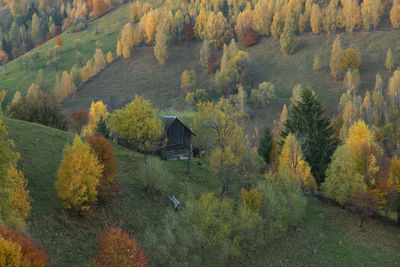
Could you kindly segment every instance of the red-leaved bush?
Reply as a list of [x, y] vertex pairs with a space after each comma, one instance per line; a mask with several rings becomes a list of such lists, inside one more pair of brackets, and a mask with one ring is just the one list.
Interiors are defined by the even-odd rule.
[[350, 197], [347, 203], [347, 207], [350, 211], [358, 216], [360, 220], [360, 225], [358, 226], [362, 227], [363, 226], [363, 222], [374, 215], [378, 210], [377, 199], [375, 195], [374, 195], [372, 191], [365, 191], [361, 189], [357, 189], [354, 195]]
[[78, 134], [81, 134], [82, 128], [88, 123], [89, 115], [88, 111], [86, 110], [73, 110], [70, 117], [70, 127], [74, 129]]
[[41, 267], [46, 265], [48, 259], [48, 255], [46, 254], [45, 250], [39, 248], [38, 244], [33, 243], [31, 239], [27, 235], [23, 235], [12, 229], [4, 227], [0, 227], [0, 236], [6, 240], [12, 242], [20, 247], [21, 259], [20, 266]]
[[119, 180], [115, 179], [115, 175], [117, 174], [118, 170], [118, 165], [115, 156], [114, 152], [110, 143], [106, 138], [100, 136], [92, 135], [87, 138], [87, 143], [89, 143], [92, 149], [97, 155], [100, 162], [104, 166], [103, 170], [102, 177], [97, 188], [97, 195], [99, 199], [104, 200], [109, 200], [115, 196], [119, 188]]
[[257, 43], [259, 39], [259, 37], [257, 33], [254, 29], [250, 28], [247, 28], [243, 30], [241, 36], [241, 45], [244, 47], [248, 47], [253, 45]]
[[134, 266], [141, 267], [148, 266], [148, 259], [144, 250], [140, 248], [136, 239], [127, 232], [119, 228], [109, 226], [105, 231], [100, 234], [100, 240], [99, 245], [100, 249], [96, 255], [93, 260], [95, 267], [105, 266]]

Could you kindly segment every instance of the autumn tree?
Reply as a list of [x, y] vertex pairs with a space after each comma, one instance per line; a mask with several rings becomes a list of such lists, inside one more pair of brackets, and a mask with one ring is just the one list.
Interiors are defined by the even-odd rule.
[[110, 50], [107, 54], [107, 63], [110, 64], [113, 62], [113, 56]]
[[341, 48], [340, 41], [339, 37], [337, 36], [333, 43], [331, 52], [330, 63], [331, 76], [334, 78], [338, 78], [340, 75], [340, 60], [342, 52]]
[[108, 200], [115, 197], [116, 193], [119, 188], [119, 181], [115, 177], [118, 171], [118, 165], [111, 145], [109, 141], [103, 137], [94, 135], [88, 137], [86, 141], [90, 146], [93, 152], [95, 152], [100, 162], [103, 166], [103, 171], [97, 187], [97, 195], [100, 200]]
[[343, 12], [344, 24], [347, 32], [353, 32], [354, 29], [359, 27], [361, 23], [360, 8], [358, 2], [355, 0], [344, 0], [343, 3]]
[[7, 53], [3, 50], [0, 49], [0, 67], [3, 66], [4, 66], [5, 71], [5, 75], [7, 75], [7, 68], [6, 64], [8, 61], [8, 57]]
[[207, 67], [208, 60], [210, 56], [211, 53], [208, 41], [207, 40], [203, 40], [202, 45], [200, 49], [200, 64], [205, 67]]
[[[133, 31], [132, 25], [130, 23], [126, 23], [128, 24], [125, 24], [122, 30], [120, 43], [122, 50], [122, 54], [125, 59], [129, 58], [130, 56], [131, 50], [132, 50], [134, 46]], [[119, 51], [118, 50], [118, 43], [117, 46], [117, 55]]]
[[146, 38], [146, 43], [149, 44], [153, 43], [155, 40], [156, 31], [159, 24], [161, 20], [161, 11], [158, 9], [152, 9], [143, 16], [141, 20], [142, 28], [143, 26]]
[[293, 134], [289, 133], [289, 135], [285, 138], [284, 143], [281, 154], [279, 160], [279, 172], [283, 173], [289, 169], [290, 178], [295, 179], [299, 179], [302, 187], [308, 190], [317, 190], [317, 185], [315, 179], [311, 173], [311, 169], [307, 162], [304, 160], [303, 155], [300, 144], [296, 139]]
[[361, 10], [363, 25], [366, 30], [370, 30], [371, 25], [373, 25], [373, 29], [375, 30], [381, 19], [384, 11], [384, 7], [381, 0], [366, 0], [362, 2], [361, 6]]
[[242, 189], [240, 195], [240, 199], [244, 206], [249, 209], [255, 212], [258, 212], [261, 207], [264, 196], [263, 197], [263, 192], [256, 189], [252, 189], [248, 190]]
[[320, 70], [322, 68], [320, 58], [319, 54], [318, 56], [317, 54], [314, 58], [313, 65], [313, 70], [316, 71]]
[[88, 123], [89, 118], [89, 114], [87, 110], [73, 110], [70, 117], [70, 127], [73, 128], [76, 132], [76, 133], [80, 135], [84, 126]]
[[[27, 188], [28, 183], [24, 176], [23, 172], [18, 170], [14, 166], [8, 170], [8, 178], [12, 186], [11, 204], [12, 204], [14, 210], [13, 213], [13, 218], [17, 218], [23, 222], [30, 214], [32, 198], [30, 196], [30, 192]], [[23, 224], [17, 229], [24, 229], [24, 225]]]
[[90, 205], [97, 201], [97, 187], [103, 171], [103, 166], [100, 162], [96, 154], [93, 153], [89, 144], [83, 142], [80, 137], [76, 135], [74, 138], [72, 145], [68, 144], [65, 147], [63, 153], [63, 157], [57, 173], [57, 179], [55, 184], [58, 196], [64, 203], [65, 207], [80, 213], [87, 213], [90, 209]]
[[40, 34], [40, 29], [41, 25], [40, 20], [36, 13], [34, 13], [32, 17], [31, 28], [31, 29], [30, 33], [32, 41], [35, 43], [39, 41], [41, 37]]
[[348, 68], [353, 69], [351, 70], [358, 69], [362, 62], [360, 57], [357, 52], [353, 49], [351, 48], [349, 48], [345, 50], [341, 54], [339, 62], [340, 72], [344, 73]]
[[103, 0], [93, 0], [93, 13], [96, 17], [100, 17], [102, 16], [108, 11], [109, 7], [107, 3]]
[[182, 74], [181, 75], [181, 89], [183, 90], [187, 90], [194, 89], [197, 83], [197, 76], [195, 71], [193, 70], [184, 70]]
[[314, 4], [312, 5], [310, 21], [311, 28], [313, 33], [318, 34], [321, 32], [322, 28], [322, 14], [318, 4]]
[[263, 82], [259, 84], [257, 88], [252, 89], [251, 92], [250, 99], [260, 106], [264, 106], [270, 103], [276, 97], [275, 92], [275, 87], [272, 83], [268, 82]]
[[168, 58], [168, 43], [167, 45], [168, 39], [167, 33], [168, 31], [168, 23], [165, 19], [158, 25], [155, 38], [154, 54], [157, 60], [160, 64], [165, 64]]
[[311, 167], [311, 171], [315, 177], [317, 182], [319, 183], [323, 182], [325, 175], [325, 171], [330, 161], [330, 158], [334, 151], [336, 146], [336, 140], [332, 137], [333, 133], [333, 128], [331, 127], [330, 120], [324, 116], [324, 110], [314, 94], [310, 89], [303, 89], [301, 95], [301, 100], [292, 106], [289, 118], [285, 121], [285, 129], [282, 133], [282, 138], [284, 139], [291, 133], [295, 135], [301, 140], [301, 148], [304, 154], [304, 159]]
[[210, 11], [207, 21], [205, 29], [205, 39], [207, 39], [210, 45], [217, 48], [221, 47], [225, 40], [225, 36], [228, 26], [227, 19], [223, 16], [222, 12], [215, 13]]
[[[25, 266], [40, 267], [47, 266], [48, 262], [48, 255], [44, 249], [40, 249], [38, 245], [33, 242], [30, 237], [26, 234], [22, 234], [11, 228], [2, 226], [0, 229], [0, 251], [2, 251], [0, 259], [0, 266]], [[21, 265], [13, 265], [12, 261], [16, 260], [17, 258]], [[2, 247], [5, 243], [9, 243], [6, 247]], [[13, 251], [12, 253], [7, 249], [11, 249]], [[14, 256], [19, 255], [16, 257]]]
[[98, 48], [99, 49], [96, 49], [94, 56], [94, 65], [93, 63], [94, 71], [95, 73], [99, 73], [101, 71], [105, 68], [106, 64], [105, 58], [102, 50]]
[[248, 47], [253, 45], [257, 43], [259, 39], [257, 32], [253, 29], [251, 28], [247, 28], [243, 30], [241, 34], [241, 45], [244, 47]]
[[157, 115], [157, 109], [152, 107], [150, 101], [144, 100], [140, 95], [135, 95], [135, 99], [123, 108], [115, 111], [110, 118], [110, 125], [112, 129], [118, 131], [122, 137], [126, 138], [130, 146], [139, 150], [145, 152], [145, 161], [147, 153], [151, 152], [157, 149], [162, 143], [163, 126], [161, 120]]
[[58, 47], [62, 47], [63, 46], [63, 42], [61, 38], [59, 37], [58, 37], [55, 42], [55, 45]]
[[140, 248], [137, 240], [127, 232], [119, 228], [115, 227], [108, 226], [106, 230], [100, 233], [99, 250], [93, 260], [94, 266], [98, 267], [103, 266], [131, 266], [144, 267], [148, 266], [148, 259], [144, 250]]
[[296, 40], [295, 39], [295, 35], [294, 20], [292, 17], [288, 16], [286, 20], [284, 29], [280, 37], [281, 52], [286, 55], [293, 54], [297, 46]]
[[280, 12], [278, 11], [279, 12], [275, 12], [275, 15], [274, 13], [271, 29], [271, 33], [274, 38], [274, 39], [278, 39], [280, 36], [283, 30], [285, 24]]
[[385, 66], [390, 72], [391, 72], [394, 67], [394, 59], [393, 61], [392, 51], [390, 47], [387, 51], [386, 55]]
[[399, 28], [400, 26], [400, 5], [398, 1], [394, 1], [392, 7], [390, 11], [390, 20], [393, 28]]
[[123, 54], [122, 49], [122, 45], [120, 40], [117, 41], [117, 46], [116, 53], [118, 57], [121, 57]]

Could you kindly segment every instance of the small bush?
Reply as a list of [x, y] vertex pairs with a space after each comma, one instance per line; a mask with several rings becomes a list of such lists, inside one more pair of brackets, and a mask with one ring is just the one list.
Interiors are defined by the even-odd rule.
[[160, 194], [165, 196], [169, 195], [170, 191], [170, 186], [172, 182], [172, 176], [164, 165], [164, 162], [159, 159], [155, 157], [148, 157], [146, 165], [144, 163], [138, 173], [139, 180], [141, 181], [143, 188], [147, 190], [149, 193], [156, 194]]
[[254, 45], [259, 41], [259, 37], [257, 33], [254, 29], [250, 28], [247, 28], [243, 30], [241, 36], [241, 45], [244, 47], [248, 47]]
[[261, 106], [263, 106], [270, 103], [274, 98], [275, 100], [275, 88], [273, 84], [269, 82], [263, 82], [259, 84], [258, 88], [252, 89], [250, 99], [254, 102]]

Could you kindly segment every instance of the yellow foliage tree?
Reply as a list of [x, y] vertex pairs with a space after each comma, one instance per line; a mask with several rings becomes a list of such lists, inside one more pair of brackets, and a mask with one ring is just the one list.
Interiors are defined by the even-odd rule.
[[252, 189], [248, 190], [242, 189], [241, 192], [240, 197], [241, 201], [245, 207], [255, 212], [258, 212], [262, 205], [262, 203], [264, 196], [263, 192], [256, 189]]
[[154, 9], [145, 14], [142, 18], [144, 25], [143, 25], [145, 33], [146, 39], [146, 43], [150, 44], [154, 42], [157, 28], [161, 18], [161, 14], [160, 10], [156, 9], [154, 11]]
[[122, 55], [122, 45], [120, 40], [117, 41], [117, 46], [116, 53], [118, 57], [121, 57]]
[[94, 71], [96, 74], [103, 70], [104, 69], [106, 65], [106, 61], [102, 50], [98, 48], [99, 49], [96, 49], [94, 56], [94, 61], [93, 68], [94, 66]]
[[321, 32], [322, 26], [322, 14], [318, 4], [313, 4], [311, 11], [311, 15], [310, 20], [311, 28], [313, 33], [318, 34]]
[[107, 111], [107, 107], [102, 101], [98, 101], [96, 102], [92, 101], [89, 113], [89, 117], [88, 124], [84, 129], [83, 131], [83, 135], [87, 136], [95, 134], [96, 129], [101, 118], [106, 119], [109, 117], [109, 112]]
[[304, 160], [300, 145], [293, 134], [289, 133], [290, 134], [286, 137], [279, 161], [279, 172], [282, 173], [288, 170], [291, 178], [294, 179], [300, 179], [301, 183], [303, 187], [309, 190], [317, 190], [317, 185], [315, 179], [311, 173], [311, 169], [307, 162]]
[[394, 67], [394, 62], [391, 48], [390, 47], [387, 51], [386, 55], [385, 66], [390, 72]]
[[9, 240], [4, 239], [1, 235], [0, 238], [0, 266], [15, 267], [20, 267], [22, 262], [22, 258], [21, 247], [20, 245]]
[[154, 54], [157, 60], [160, 64], [165, 64], [165, 63], [168, 58], [168, 47], [167, 43], [168, 39], [167, 35], [168, 29], [168, 23], [165, 19], [158, 25], [155, 39]]
[[393, 28], [399, 28], [400, 26], [400, 5], [398, 1], [394, 1], [392, 8], [390, 12], [390, 20]]
[[365, 123], [364, 121], [359, 120], [350, 128], [349, 132], [349, 136], [346, 141], [346, 143], [352, 152], [353, 151], [357, 151], [362, 145], [363, 144], [369, 144], [373, 141], [373, 137], [372, 133], [369, 128]]
[[91, 151], [90, 145], [82, 141], [80, 137], [76, 135], [74, 138], [72, 145], [67, 144], [63, 152], [63, 159], [57, 173], [57, 180], [55, 184], [58, 196], [63, 201], [66, 208], [85, 213], [90, 210], [90, 204], [97, 202], [97, 192], [96, 188], [102, 175], [103, 167], [99, 161], [97, 155]]
[[113, 56], [110, 50], [107, 54], [107, 63], [110, 64], [111, 64], [113, 60]]
[[[120, 41], [121, 46], [122, 54], [125, 59], [129, 58], [130, 56], [131, 51], [133, 48], [134, 44], [133, 33], [133, 29], [131, 24], [130, 23], [126, 23], [128, 24], [125, 24], [122, 30], [121, 37], [121, 43]], [[117, 45], [117, 55], [118, 53], [118, 43]]]
[[331, 76], [334, 78], [338, 78], [340, 74], [340, 59], [342, 51], [341, 50], [340, 40], [338, 36], [337, 36], [333, 43], [331, 52], [330, 63]]
[[223, 44], [225, 40], [225, 33], [227, 29], [228, 25], [226, 19], [222, 13], [223, 12], [218, 12], [217, 14], [213, 12], [210, 12], [206, 25], [205, 30], [205, 39], [207, 39], [210, 45], [211, 45], [215, 47], [221, 47]]
[[29, 190], [27, 188], [27, 181], [24, 176], [23, 172], [11, 167], [8, 172], [10, 181], [13, 185], [12, 196], [12, 204], [14, 208], [14, 216], [24, 220], [28, 217], [31, 209], [31, 204], [32, 200], [29, 194]]
[[358, 26], [362, 23], [361, 22], [360, 8], [357, 1], [355, 0], [343, 0], [343, 10], [344, 24], [347, 32], [353, 32], [354, 29], [360, 27]]
[[362, 62], [360, 57], [357, 52], [353, 49], [351, 48], [347, 48], [349, 49], [344, 50], [340, 57], [339, 65], [341, 73], [342, 72], [343, 73], [349, 68], [353, 70], [358, 69]]
[[148, 151], [149, 152], [153, 151], [159, 147], [162, 143], [163, 128], [161, 120], [157, 114], [157, 109], [152, 107], [150, 101], [144, 100], [140, 95], [135, 95], [135, 99], [124, 107], [123, 109], [117, 110], [111, 115], [110, 120], [111, 128], [119, 132], [122, 137], [126, 138], [131, 146], [145, 152], [145, 157]]

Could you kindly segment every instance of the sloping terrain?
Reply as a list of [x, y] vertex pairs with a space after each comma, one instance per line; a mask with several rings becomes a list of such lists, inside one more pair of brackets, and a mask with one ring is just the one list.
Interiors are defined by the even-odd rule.
[[[86, 218], [79, 217], [66, 211], [57, 197], [54, 185], [56, 172], [62, 157], [62, 151], [66, 143], [72, 140], [72, 134], [35, 124], [15, 120], [5, 119], [10, 138], [16, 142], [16, 150], [22, 155], [18, 165], [25, 173], [34, 202], [32, 211], [28, 221], [28, 229], [35, 241], [46, 247], [53, 266], [86, 266], [96, 251], [97, 235], [108, 223], [124, 222], [123, 227], [136, 233], [142, 233], [150, 225], [158, 225], [165, 211], [171, 208], [168, 199], [150, 195], [141, 188], [138, 176], [138, 169], [143, 163], [143, 156], [116, 145], [113, 146], [120, 166], [119, 176], [124, 181], [117, 199], [105, 206], [101, 206]], [[240, 264], [247, 266], [252, 265], [264, 266], [269, 265], [279, 266], [283, 265], [300, 266], [320, 265], [329, 266], [393, 266], [400, 263], [400, 229], [380, 221], [373, 220], [362, 229], [358, 228], [358, 219], [342, 209], [313, 199], [309, 199], [304, 222], [297, 230], [290, 232], [286, 238], [266, 248], [260, 248], [259, 254]], [[192, 174], [186, 174], [186, 163], [179, 161], [169, 161], [163, 163], [173, 175], [174, 181], [171, 191], [181, 200], [189, 191], [198, 196], [201, 192], [215, 191], [218, 186], [212, 174], [203, 166], [192, 164]], [[148, 255], [151, 259], [151, 250]]]
[[[186, 69], [195, 69], [200, 82], [197, 88], [206, 88], [209, 82], [205, 74], [199, 62], [200, 41], [173, 43], [169, 49], [169, 58], [165, 65], [159, 65], [154, 57], [152, 47], [146, 46], [135, 48], [132, 57], [126, 60], [120, 59], [111, 64], [101, 73], [82, 86], [76, 94], [64, 100], [63, 105], [66, 111], [74, 109], [88, 109], [92, 100], [102, 100], [113, 109], [121, 107], [133, 98], [136, 93], [140, 94], [151, 101], [157, 108], [166, 109], [172, 107], [179, 110], [185, 108], [185, 93], [180, 88], [180, 79], [182, 72]], [[277, 118], [283, 103], [288, 103], [294, 86], [301, 84], [314, 90], [329, 114], [336, 113], [340, 95], [344, 92], [342, 80], [335, 80], [330, 76], [329, 61], [334, 35], [315, 35], [307, 33], [296, 37], [298, 48], [295, 54], [284, 57], [280, 51], [280, 42], [270, 37], [264, 38], [256, 45], [247, 49], [251, 58], [249, 74], [254, 86], [263, 81], [268, 81], [274, 84], [278, 99], [266, 107], [262, 108], [255, 107], [254, 113], [255, 117], [251, 123], [263, 127], [264, 123], [271, 126], [273, 120]], [[356, 32], [351, 35], [344, 33], [339, 35], [342, 40], [342, 48], [354, 48], [360, 54], [362, 61], [360, 69], [361, 82], [360, 91], [373, 90], [377, 72], [381, 75], [386, 85], [390, 72], [383, 67], [387, 48], [392, 48], [396, 68], [399, 64], [399, 51], [400, 41], [397, 37], [399, 31], [391, 30], [389, 31], [363, 32]], [[313, 61], [316, 54], [320, 55], [322, 66], [321, 71], [313, 71]]]

